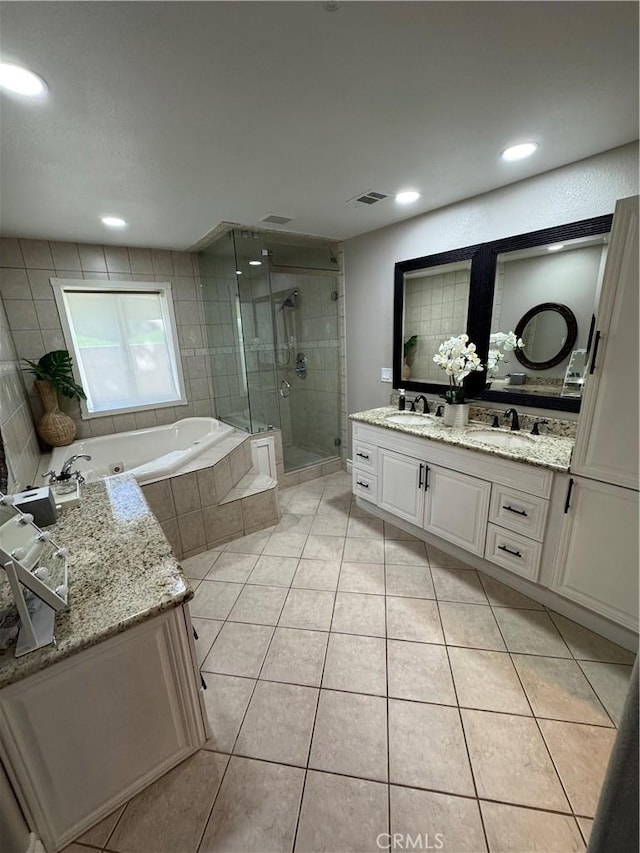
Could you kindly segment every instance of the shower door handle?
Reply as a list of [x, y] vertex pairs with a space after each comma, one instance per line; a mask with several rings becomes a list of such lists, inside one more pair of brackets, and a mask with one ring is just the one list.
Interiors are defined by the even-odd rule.
[[290, 392], [291, 386], [289, 382], [285, 379], [283, 379], [279, 391], [280, 395], [284, 398], [290, 397]]

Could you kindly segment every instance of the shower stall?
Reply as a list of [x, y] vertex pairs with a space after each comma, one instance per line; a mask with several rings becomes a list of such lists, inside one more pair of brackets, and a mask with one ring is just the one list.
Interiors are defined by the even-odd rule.
[[281, 234], [233, 229], [199, 254], [200, 273], [217, 418], [254, 434], [273, 427], [282, 431], [285, 473], [340, 457], [340, 411], [337, 253], [332, 245], [293, 239]]

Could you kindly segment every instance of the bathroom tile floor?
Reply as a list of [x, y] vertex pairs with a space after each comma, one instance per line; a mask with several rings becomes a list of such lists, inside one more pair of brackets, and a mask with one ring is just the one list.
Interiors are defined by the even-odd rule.
[[192, 610], [212, 735], [207, 745], [66, 849], [71, 853], [98, 849], [118, 853], [194, 853], [198, 851], [371, 851], [407, 848], [409, 836], [420, 836], [418, 849], [562, 853], [584, 851], [634, 658], [630, 653], [360, 509], [351, 498], [349, 475], [340, 472], [281, 492], [283, 515], [278, 525], [184, 561], [183, 567], [196, 590]]

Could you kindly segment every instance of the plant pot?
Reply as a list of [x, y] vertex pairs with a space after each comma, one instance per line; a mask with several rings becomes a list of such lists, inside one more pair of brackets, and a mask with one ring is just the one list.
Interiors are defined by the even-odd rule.
[[411, 375], [411, 366], [405, 358], [403, 362], [402, 373], [402, 380], [406, 380], [410, 379]]
[[72, 443], [76, 434], [76, 426], [73, 420], [67, 415], [60, 411], [57, 392], [49, 382], [41, 380], [35, 380], [35, 385], [44, 409], [44, 413], [37, 426], [37, 431], [42, 440], [52, 447], [66, 446]]
[[445, 425], [451, 427], [460, 428], [467, 427], [469, 420], [469, 403], [454, 403], [456, 404], [445, 403], [443, 419]]

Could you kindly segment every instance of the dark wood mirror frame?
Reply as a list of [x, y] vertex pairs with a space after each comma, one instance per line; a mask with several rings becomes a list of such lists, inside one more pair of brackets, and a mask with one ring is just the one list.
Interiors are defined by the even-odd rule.
[[535, 317], [542, 313], [549, 311], [557, 313], [565, 320], [567, 327], [567, 332], [564, 343], [552, 357], [543, 362], [534, 362], [526, 356], [523, 349], [516, 349], [514, 353], [517, 360], [524, 366], [532, 370], [546, 370], [561, 363], [571, 352], [576, 342], [578, 331], [578, 324], [574, 313], [568, 306], [558, 303], [539, 303], [527, 311], [519, 321], [515, 329], [516, 338], [522, 338], [527, 324]]
[[[567, 240], [610, 233], [613, 215], [606, 215], [502, 239], [395, 263], [394, 273], [393, 366], [393, 387], [418, 393], [427, 392], [443, 395], [448, 388], [447, 384], [402, 379], [403, 347], [404, 273], [470, 259], [471, 267], [466, 333], [476, 345], [479, 357], [484, 363], [488, 354], [497, 260], [499, 254]], [[557, 410], [578, 412], [580, 408], [580, 399], [490, 390], [486, 388], [486, 372], [469, 374], [464, 384], [467, 398]]]

